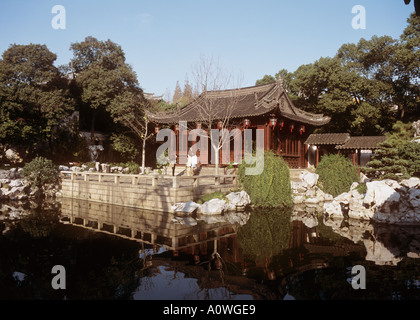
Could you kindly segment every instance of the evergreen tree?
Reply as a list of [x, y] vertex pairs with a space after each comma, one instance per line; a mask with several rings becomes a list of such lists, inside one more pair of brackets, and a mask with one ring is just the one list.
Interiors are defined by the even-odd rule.
[[393, 127], [393, 133], [389, 134], [386, 140], [380, 144], [380, 148], [376, 150], [375, 154], [367, 164], [367, 168], [362, 168], [362, 170], [369, 178], [377, 180], [388, 179], [393, 179], [398, 181], [413, 176], [419, 176], [420, 166], [420, 144], [411, 141], [413, 138], [413, 130], [411, 123], [406, 124], [400, 121], [398, 121]]
[[188, 80], [189, 79], [186, 79], [184, 85], [184, 89], [182, 98], [183, 102], [185, 105], [189, 103], [194, 99], [192, 86], [191, 85]]
[[174, 102], [172, 103], [176, 103], [179, 102], [182, 97], [182, 91], [178, 80], [176, 83], [176, 85], [172, 101]]

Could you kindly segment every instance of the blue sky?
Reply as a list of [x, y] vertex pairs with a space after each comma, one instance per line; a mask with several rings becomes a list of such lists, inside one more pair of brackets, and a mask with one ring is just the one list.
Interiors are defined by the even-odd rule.
[[[111, 40], [121, 46], [126, 55], [126, 60], [136, 72], [141, 86], [145, 91], [160, 95], [168, 92], [172, 95], [177, 79], [182, 86], [187, 76], [191, 79], [191, 66], [199, 61], [200, 55], [217, 57], [226, 68], [243, 77], [242, 86], [251, 86], [266, 74], [273, 75], [281, 69], [295, 71], [300, 65], [313, 62], [321, 57], [334, 56], [343, 43], [357, 43], [360, 38], [370, 39], [374, 35], [388, 35], [397, 39], [407, 25], [407, 19], [414, 10], [413, 3], [405, 5], [403, 0], [303, 0], [299, 1], [271, 0], [170, 0], [141, 1], [123, 0], [116, 1], [106, 0], [42, 0], [38, 1], [20, 0], [0, 0], [0, 53], [4, 52], [12, 43], [21, 44], [37, 43], [44, 44], [57, 55], [56, 65], [67, 64], [73, 55], [70, 49], [71, 43], [83, 41], [86, 36], [93, 36], [100, 40]], [[51, 12], [54, 5], [63, 5], [66, 11], [66, 29], [54, 29], [50, 23], [56, 14]], [[353, 29], [352, 21], [356, 14], [351, 12], [354, 5], [362, 5], [366, 10], [366, 29]]]

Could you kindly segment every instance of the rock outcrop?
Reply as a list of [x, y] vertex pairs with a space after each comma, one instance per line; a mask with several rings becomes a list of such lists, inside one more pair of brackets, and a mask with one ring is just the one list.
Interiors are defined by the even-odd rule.
[[0, 170], [0, 200], [21, 201], [39, 198], [43, 193], [47, 199], [55, 199], [57, 194], [59, 194], [59, 186], [54, 184], [44, 185], [42, 192], [37, 187], [33, 187], [21, 176], [22, 168], [12, 168], [8, 170]]
[[191, 201], [184, 203], [177, 203], [173, 205], [171, 209], [173, 213], [178, 214], [190, 215], [194, 213], [205, 215], [220, 215], [225, 213], [243, 211], [251, 202], [250, 197], [244, 190], [239, 192], [233, 192], [229, 193], [226, 197], [227, 200], [223, 199], [212, 199], [201, 204]]
[[336, 217], [345, 217], [353, 219], [370, 220], [386, 223], [397, 224], [416, 224], [420, 223], [420, 178], [410, 178], [399, 182], [389, 179], [378, 181], [366, 182], [366, 193], [360, 194], [356, 189], [357, 183], [353, 184], [349, 192], [344, 193], [334, 198], [332, 202], [323, 204], [323, 211], [327, 216]]

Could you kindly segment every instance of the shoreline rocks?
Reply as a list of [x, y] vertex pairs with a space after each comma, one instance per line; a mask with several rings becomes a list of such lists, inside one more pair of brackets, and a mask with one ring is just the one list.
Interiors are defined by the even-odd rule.
[[226, 196], [227, 200], [221, 199], [212, 199], [203, 203], [204, 204], [199, 204], [193, 201], [189, 201], [185, 203], [175, 203], [172, 207], [172, 213], [179, 214], [190, 215], [194, 213], [205, 215], [220, 215], [225, 213], [234, 212], [242, 212], [251, 202], [249, 195], [244, 191], [238, 192], [231, 192]]
[[356, 189], [357, 183], [353, 184], [349, 192], [344, 193], [334, 198], [332, 202], [323, 204], [323, 213], [328, 216], [340, 218], [339, 217], [362, 220], [371, 220], [376, 222], [394, 224], [420, 224], [420, 179], [416, 178], [410, 178], [401, 182], [401, 184], [394, 180], [389, 179], [378, 181], [366, 182], [366, 194], [360, 194]]
[[[29, 183], [21, 176], [22, 168], [12, 168], [8, 170], [0, 170], [0, 201], [21, 201], [38, 199], [42, 194], [41, 190], [36, 187], [31, 187]], [[46, 199], [55, 199], [57, 195], [59, 195], [60, 190], [58, 185], [50, 185], [43, 186], [43, 192]]]
[[292, 181], [291, 184], [293, 195], [294, 211], [297, 212], [321, 213], [327, 217], [336, 218], [341, 218], [372, 221], [391, 224], [420, 224], [420, 178], [414, 177], [403, 180], [399, 183], [394, 180], [388, 179], [377, 181], [370, 181], [366, 182], [366, 193], [360, 194], [357, 188], [360, 183], [353, 183], [349, 191], [341, 194], [336, 197], [326, 193], [317, 187], [318, 175], [314, 173], [303, 171], [298, 182]]

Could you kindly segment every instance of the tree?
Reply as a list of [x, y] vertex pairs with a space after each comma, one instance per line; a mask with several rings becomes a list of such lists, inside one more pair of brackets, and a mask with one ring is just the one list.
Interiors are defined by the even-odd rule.
[[378, 180], [387, 179], [393, 179], [398, 181], [413, 176], [419, 176], [420, 172], [420, 144], [415, 142], [411, 142], [414, 134], [414, 130], [411, 123], [404, 123], [399, 121], [393, 125], [393, 131], [387, 135], [387, 139], [379, 145], [381, 147], [375, 151], [375, 154], [372, 158], [362, 170], [369, 178]]
[[64, 118], [68, 117], [74, 109], [74, 103], [69, 94], [66, 80], [54, 65], [57, 56], [48, 50], [47, 46], [38, 44], [22, 45], [13, 44], [4, 52], [0, 61], [0, 142], [5, 145], [19, 145], [25, 147], [28, 154], [40, 152], [46, 149], [52, 151], [55, 134]]
[[94, 138], [95, 122], [97, 116], [99, 112], [109, 112], [108, 109], [116, 97], [128, 90], [137, 91], [140, 95], [143, 91], [139, 88], [136, 74], [132, 69], [125, 61], [125, 56], [121, 47], [110, 40], [104, 41], [99, 41], [93, 37], [86, 37], [84, 41], [70, 45], [73, 52], [73, 58], [71, 61], [71, 65], [76, 75], [76, 82], [80, 90], [80, 99], [84, 107], [92, 111], [91, 122], [90, 126], [92, 139]]
[[109, 110], [115, 122], [121, 123], [125, 126], [138, 138], [142, 140], [142, 160], [141, 165], [143, 174], [145, 169], [146, 147], [146, 142], [153, 136], [153, 132], [150, 131], [149, 124], [150, 122], [144, 110], [151, 106], [137, 89], [135, 90], [127, 90], [115, 97], [109, 107]]
[[420, 87], [419, 83], [420, 75], [420, 30], [419, 17], [412, 14], [407, 21], [408, 25], [398, 40], [387, 36], [374, 36], [369, 40], [361, 38], [358, 43], [343, 44], [338, 50], [334, 57], [322, 57], [310, 64], [301, 65], [292, 74], [283, 69], [276, 76], [281, 75], [292, 100], [297, 107], [310, 112], [328, 114], [332, 118], [329, 124], [316, 131], [348, 132], [354, 135], [377, 135], [389, 131], [397, 118], [402, 119], [406, 122], [417, 120], [420, 109]]
[[[417, 16], [420, 16], [420, 0], [414, 0], [413, 3], [414, 1], [414, 5], [415, 11]], [[409, 5], [411, 1], [412, 0], [404, 0], [404, 3], [407, 5]]]
[[[219, 174], [220, 157], [219, 152], [225, 144], [230, 142], [230, 138], [228, 130], [236, 127], [231, 118], [232, 112], [239, 107], [239, 100], [238, 89], [240, 80], [236, 79], [236, 86], [233, 82], [236, 76], [231, 72], [227, 72], [218, 59], [212, 57], [208, 58], [201, 56], [199, 61], [193, 66], [192, 73], [197, 87], [201, 92], [199, 96], [195, 101], [197, 108], [198, 116], [204, 129], [209, 131], [216, 126], [217, 122], [221, 123], [220, 135], [217, 140], [211, 137], [211, 146], [215, 159], [215, 175]], [[213, 98], [212, 92], [230, 88], [232, 85], [236, 89], [230, 89], [230, 95], [228, 99], [224, 99], [223, 105], [218, 100]], [[207, 139], [207, 133], [203, 134]]]
[[43, 193], [43, 187], [47, 184], [53, 183], [57, 183], [59, 175], [57, 168], [54, 165], [51, 160], [47, 159], [43, 157], [36, 157], [31, 161], [24, 166], [22, 173], [24, 178], [28, 181], [31, 186], [36, 187]]
[[178, 80], [176, 83], [176, 85], [172, 101], [174, 102], [172, 103], [178, 103], [179, 101], [182, 97], [182, 91]]
[[112, 143], [112, 148], [116, 151], [122, 154], [125, 161], [128, 161], [133, 162], [138, 154], [138, 150], [136, 148], [135, 143], [131, 137], [129, 135], [121, 133], [113, 133], [110, 139]]
[[193, 89], [187, 77], [184, 83], [184, 88], [181, 100], [181, 107], [186, 105], [193, 101], [194, 100], [194, 96]]
[[146, 142], [152, 135], [149, 130], [149, 122], [145, 114], [145, 108], [149, 108], [150, 104], [145, 98], [142, 90], [139, 86], [136, 74], [126, 62], [124, 53], [120, 46], [109, 40], [105, 41], [99, 41], [95, 38], [91, 37], [87, 37], [84, 42], [71, 44], [74, 55], [72, 62], [73, 67], [77, 74], [76, 80], [81, 90], [81, 100], [93, 110], [93, 114], [91, 120], [91, 136], [94, 137], [95, 120], [98, 110], [106, 111], [112, 118], [115, 123], [119, 123], [126, 127], [138, 138], [142, 140], [142, 170], [144, 173], [145, 163], [145, 154]]
[[264, 77], [263, 78], [256, 81], [255, 85], [258, 86], [256, 85], [261, 85], [271, 83], [276, 81], [274, 77], [270, 75], [264, 75]]

